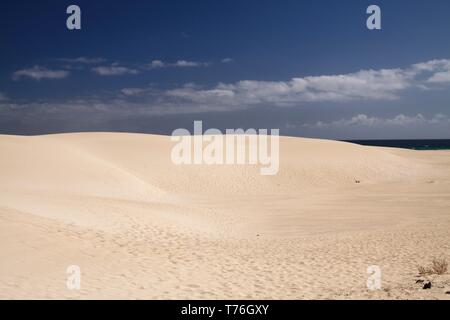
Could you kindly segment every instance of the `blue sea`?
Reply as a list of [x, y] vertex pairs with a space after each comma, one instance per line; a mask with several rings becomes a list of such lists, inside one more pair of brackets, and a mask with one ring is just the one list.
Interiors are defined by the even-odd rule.
[[433, 139], [431, 140], [345, 140], [345, 141], [354, 143], [362, 145], [374, 146], [389, 147], [402, 148], [418, 150], [450, 150], [450, 139]]

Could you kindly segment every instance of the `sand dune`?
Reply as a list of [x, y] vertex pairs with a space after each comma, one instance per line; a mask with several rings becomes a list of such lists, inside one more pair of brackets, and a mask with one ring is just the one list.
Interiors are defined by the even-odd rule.
[[[418, 151], [370, 147], [333, 141], [282, 137], [280, 141], [280, 170], [276, 176], [260, 176], [259, 167], [247, 165], [178, 165], [171, 163], [170, 152], [173, 144], [167, 136], [117, 133], [81, 133], [29, 137], [0, 136], [0, 298], [51, 298], [230, 299], [263, 298], [286, 299], [344, 299], [348, 298], [449, 299], [450, 279], [447, 275], [434, 276], [432, 289], [424, 290], [415, 283], [418, 264], [427, 264], [435, 256], [450, 257], [450, 151]], [[371, 265], [379, 265], [382, 271], [382, 289], [373, 291], [366, 289], [367, 269]], [[70, 265], [80, 265], [82, 272], [81, 290], [68, 290], [66, 268]]]

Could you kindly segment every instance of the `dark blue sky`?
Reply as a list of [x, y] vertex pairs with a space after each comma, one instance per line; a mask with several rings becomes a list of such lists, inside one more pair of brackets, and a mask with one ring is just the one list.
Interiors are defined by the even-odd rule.
[[[191, 127], [194, 119], [205, 120], [204, 127], [232, 128], [240, 127], [280, 128], [282, 134], [334, 138], [450, 138], [450, 2], [446, 0], [420, 1], [366, 1], [362, 0], [310, 1], [211, 1], [19, 1], [3, 2], [0, 12], [0, 133], [31, 134], [73, 131], [123, 131], [169, 133], [180, 126]], [[80, 6], [82, 14], [82, 30], [69, 31], [66, 27], [66, 7], [72, 4]], [[382, 11], [382, 30], [367, 30], [366, 25], [366, 7], [376, 3]]]

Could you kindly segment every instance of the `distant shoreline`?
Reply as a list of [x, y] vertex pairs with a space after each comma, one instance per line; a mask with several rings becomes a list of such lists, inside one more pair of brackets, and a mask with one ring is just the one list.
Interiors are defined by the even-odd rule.
[[450, 150], [450, 139], [394, 139], [390, 140], [340, 140], [343, 141], [363, 145], [370, 146], [389, 147], [409, 149], [418, 150]]

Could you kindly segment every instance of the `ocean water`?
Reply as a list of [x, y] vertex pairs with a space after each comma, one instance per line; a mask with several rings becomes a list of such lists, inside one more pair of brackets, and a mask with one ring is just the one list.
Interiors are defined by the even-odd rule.
[[345, 140], [345, 141], [363, 145], [373, 146], [390, 147], [402, 148], [420, 150], [450, 150], [450, 139], [434, 139], [430, 140]]

